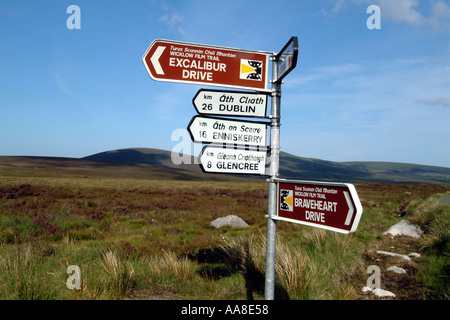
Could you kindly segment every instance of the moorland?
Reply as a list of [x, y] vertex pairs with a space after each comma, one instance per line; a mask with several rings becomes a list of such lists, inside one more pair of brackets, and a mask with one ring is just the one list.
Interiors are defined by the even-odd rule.
[[[264, 179], [205, 174], [194, 169], [178, 169], [164, 164], [166, 158], [158, 157], [159, 164], [144, 161], [132, 162], [90, 158], [80, 159], [32, 157], [0, 157], [0, 299], [89, 299], [111, 300], [116, 299], [264, 299], [265, 242], [267, 202], [267, 184]], [[450, 205], [440, 200], [449, 195], [446, 172], [420, 175], [410, 167], [420, 179], [428, 178], [428, 183], [413, 181], [392, 164], [382, 174], [378, 168], [361, 170], [361, 164], [341, 164], [368, 174], [366, 182], [361, 175], [354, 182], [364, 210], [357, 232], [350, 235], [279, 221], [277, 230], [276, 299], [304, 300], [323, 299], [367, 300], [377, 298], [360, 290], [367, 284], [367, 266], [378, 265], [381, 269], [382, 288], [394, 292], [399, 300], [449, 299], [448, 272]], [[425, 231], [420, 239], [386, 237], [382, 234], [387, 228], [405, 218]], [[211, 220], [231, 214], [239, 216], [249, 224], [248, 228], [212, 227]], [[378, 250], [395, 251], [404, 255], [416, 251], [421, 259], [409, 261], [393, 258], [389, 261], [379, 256]], [[68, 266], [79, 266], [81, 279], [79, 289], [67, 288]], [[394, 180], [403, 175], [405, 180], [400, 182], [376, 180], [386, 177], [388, 169], [397, 171]], [[407, 275], [397, 275], [386, 270], [392, 263], [407, 270]], [[283, 170], [291, 170], [298, 159], [286, 157], [284, 161], [292, 162]], [[304, 160], [315, 166], [325, 164], [309, 159]], [[340, 171], [344, 177], [349, 172]]]

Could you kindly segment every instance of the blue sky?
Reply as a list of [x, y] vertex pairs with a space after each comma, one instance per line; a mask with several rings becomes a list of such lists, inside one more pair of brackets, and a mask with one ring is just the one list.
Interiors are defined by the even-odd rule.
[[[142, 56], [154, 39], [165, 39], [245, 49], [278, 52], [293, 35], [299, 38], [299, 58], [297, 68], [283, 80], [281, 109], [281, 150], [300, 156], [335, 161], [388, 161], [436, 165], [450, 167], [450, 1], [426, 0], [214, 1], [88, 0], [45, 0], [39, 1], [1, 0], [0, 9], [0, 155], [29, 155], [81, 157], [108, 150], [133, 147], [145, 147], [172, 150], [180, 141], [171, 137], [176, 129], [185, 128], [196, 113], [191, 100], [202, 86], [154, 81], [149, 76], [142, 62]], [[81, 29], [67, 29], [66, 22], [68, 18], [67, 7], [74, 4], [81, 9]], [[381, 29], [367, 29], [366, 22], [371, 15], [365, 12], [370, 5], [379, 5], [381, 14]], [[200, 150], [192, 144], [192, 154]]]

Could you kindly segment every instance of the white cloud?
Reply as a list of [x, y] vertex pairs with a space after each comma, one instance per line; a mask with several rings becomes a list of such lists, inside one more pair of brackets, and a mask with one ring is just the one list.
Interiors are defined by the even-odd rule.
[[349, 4], [353, 4], [357, 5], [366, 4], [367, 0], [333, 0], [334, 4], [333, 5], [333, 9], [329, 10], [325, 8], [321, 8], [320, 13], [327, 16], [331, 15], [335, 15], [344, 10], [347, 8]]
[[174, 9], [166, 6], [164, 6], [162, 10], [169, 11], [169, 12], [165, 14], [157, 20], [160, 22], [162, 22], [166, 24], [170, 29], [179, 33], [182, 35], [186, 34], [185, 30], [181, 27], [181, 23], [183, 22], [184, 18], [185, 17]]
[[430, 26], [434, 29], [439, 30], [443, 29], [447, 31], [450, 27], [450, 6], [441, 0], [435, 0], [423, 1], [424, 4], [429, 5], [429, 15], [427, 16], [419, 12], [418, 7], [420, 3], [418, 0], [398, 0], [394, 1], [390, 0], [373, 0], [379, 4], [382, 11], [383, 17], [394, 22], [399, 22], [397, 23], [405, 22], [420, 25], [426, 25]]
[[70, 96], [73, 96], [73, 94], [69, 87], [68, 83], [67, 83], [66, 79], [59, 74], [53, 74], [53, 77], [59, 90], [64, 93]]
[[[334, 5], [333, 9], [331, 10], [331, 14], [335, 14], [339, 12], [345, 8], [348, 4], [349, 1], [347, 0], [337, 0], [335, 4]], [[350, 1], [353, 2], [355, 1]]]
[[[322, 9], [321, 13], [325, 15], [335, 15], [344, 10], [350, 5], [354, 5], [362, 7], [366, 7], [373, 4], [380, 6], [381, 11], [382, 21], [390, 21], [396, 23], [408, 23], [419, 26], [430, 26], [434, 29], [439, 30], [450, 30], [450, 6], [442, 0], [365, 0], [335, 0], [331, 10]], [[429, 15], [427, 16], [419, 9], [422, 3], [423, 7], [429, 9]]]
[[450, 30], [450, 6], [442, 1], [438, 0], [439, 1], [431, 1], [431, 11], [430, 17], [425, 19], [426, 23], [430, 25], [435, 29], [442, 30]]
[[444, 1], [436, 0], [438, 1], [433, 1], [431, 2], [432, 6], [431, 11], [432, 16], [440, 18], [449, 19], [450, 19], [450, 6], [443, 2]]
[[448, 98], [440, 97], [440, 98], [422, 99], [418, 99], [416, 102], [421, 104], [433, 106], [435, 105], [442, 106], [450, 107], [450, 98]]
[[395, 22], [406, 22], [416, 24], [423, 23], [423, 17], [420, 12], [415, 9], [419, 4], [419, 0], [394, 0], [396, 1], [388, 0], [374, 0], [375, 3], [379, 5], [382, 11], [382, 18]]
[[331, 14], [335, 14], [347, 8], [351, 4], [361, 6], [367, 6], [375, 4], [381, 7], [382, 13], [382, 17], [395, 22], [400, 22], [421, 23], [423, 19], [422, 15], [415, 9], [419, 4], [419, 0], [336, 0], [332, 9], [331, 10]]

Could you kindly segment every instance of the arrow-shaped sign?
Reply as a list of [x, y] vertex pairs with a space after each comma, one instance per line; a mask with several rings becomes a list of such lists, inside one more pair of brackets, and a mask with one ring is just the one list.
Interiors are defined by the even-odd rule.
[[265, 168], [267, 157], [266, 151], [248, 150], [237, 148], [224, 148], [212, 146], [205, 146], [199, 158], [201, 167], [204, 172], [213, 173], [247, 174], [254, 175], [265, 175]]
[[326, 229], [347, 234], [355, 232], [358, 226], [363, 210], [357, 193], [355, 187], [351, 184], [343, 183], [287, 180], [277, 179], [278, 191], [278, 212], [276, 216], [272, 218]]
[[143, 56], [143, 62], [151, 78], [158, 81], [164, 81], [196, 84], [247, 89], [269, 92], [268, 83], [269, 58], [272, 54], [271, 52], [253, 51], [175, 41], [157, 39], [152, 43]]
[[245, 92], [220, 90], [210, 90], [200, 89], [193, 99], [194, 106], [199, 114], [244, 117], [266, 117], [267, 101], [267, 94], [261, 93]]
[[266, 146], [267, 128], [266, 123], [246, 121], [230, 120], [221, 118], [198, 116], [194, 116], [191, 120], [188, 126], [188, 130], [194, 142], [209, 143], [229, 144], [253, 146]]

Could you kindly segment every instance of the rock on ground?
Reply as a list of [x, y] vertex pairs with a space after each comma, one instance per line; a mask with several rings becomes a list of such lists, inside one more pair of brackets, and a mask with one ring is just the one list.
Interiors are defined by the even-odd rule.
[[407, 220], [403, 220], [392, 226], [383, 233], [385, 235], [389, 235], [389, 234], [393, 236], [401, 235], [408, 236], [415, 238], [420, 238], [420, 237], [423, 232], [419, 227], [413, 225]]
[[421, 257], [422, 256], [418, 253], [410, 253], [408, 256], [412, 258], [417, 258], [417, 259]]
[[371, 287], [366, 286], [362, 288], [362, 291], [365, 293], [370, 292], [374, 289], [369, 288]]
[[218, 218], [210, 222], [210, 224], [217, 228], [219, 228], [225, 226], [229, 226], [241, 228], [248, 227], [249, 225], [241, 218], [235, 215], [229, 215], [225, 217]]
[[384, 251], [378, 250], [377, 253], [380, 254], [390, 256], [394, 256], [402, 258], [409, 261], [412, 259], [407, 255], [406, 255], [395, 253]]
[[388, 271], [392, 271], [399, 274], [405, 274], [407, 273], [406, 270], [400, 267], [398, 267], [394, 265], [395, 266], [392, 266], [387, 269]]
[[372, 293], [379, 297], [395, 297], [397, 296], [393, 293], [389, 291], [381, 289], [382, 288], [377, 288], [373, 290], [372, 289]]
[[389, 291], [381, 289], [381, 288], [372, 289], [369, 287], [365, 286], [362, 290], [365, 294], [366, 293], [370, 292], [378, 297], [382, 298], [387, 297], [395, 297], [397, 296], [393, 293]]

